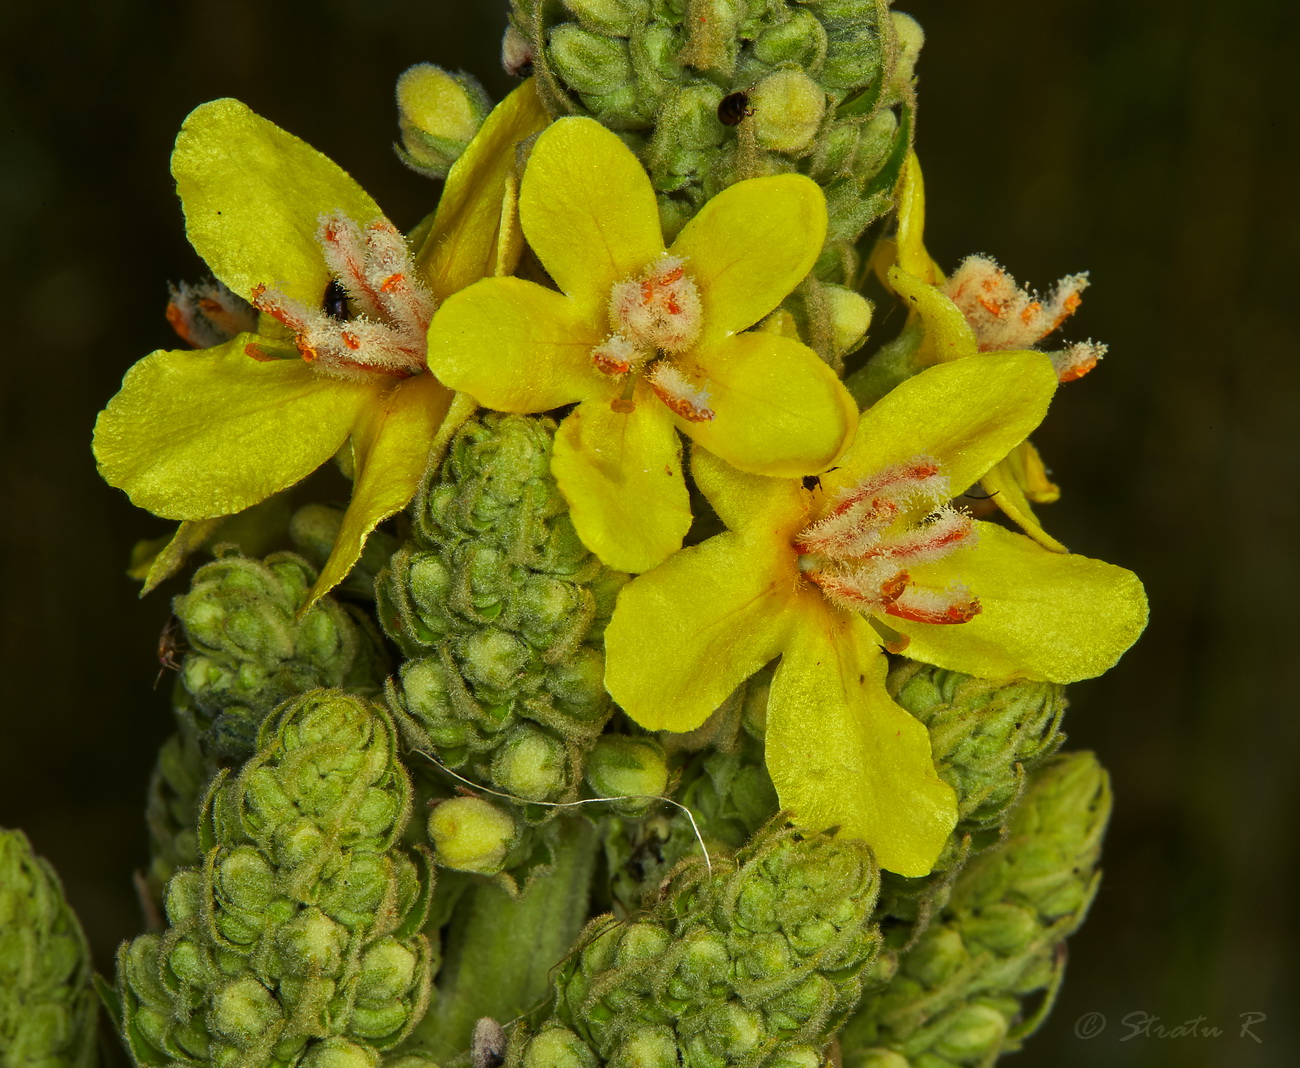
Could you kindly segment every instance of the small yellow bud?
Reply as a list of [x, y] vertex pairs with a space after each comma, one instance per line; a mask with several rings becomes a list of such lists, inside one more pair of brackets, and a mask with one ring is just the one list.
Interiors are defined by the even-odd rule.
[[755, 137], [761, 147], [787, 153], [799, 153], [812, 144], [824, 114], [826, 102], [824, 90], [809, 75], [797, 70], [780, 70], [761, 81], [749, 95]]
[[487, 875], [500, 871], [509, 850], [516, 842], [515, 822], [509, 813], [482, 799], [471, 797], [456, 797], [438, 804], [428, 818], [428, 836], [435, 849], [437, 862], [444, 867]]
[[836, 355], [842, 357], [859, 347], [864, 340], [872, 318], [873, 306], [870, 301], [857, 292], [842, 286], [828, 284], [822, 289], [831, 323], [833, 348]]
[[466, 74], [453, 75], [432, 64], [425, 63], [409, 67], [398, 79], [396, 93], [402, 142], [399, 153], [408, 166], [430, 177], [443, 177], [477, 132], [490, 109], [490, 102], [481, 86]]

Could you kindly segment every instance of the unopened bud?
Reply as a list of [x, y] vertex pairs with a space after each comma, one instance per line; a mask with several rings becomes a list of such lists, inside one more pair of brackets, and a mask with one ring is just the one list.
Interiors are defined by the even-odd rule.
[[345, 1039], [331, 1038], [318, 1044], [314, 1044], [300, 1062], [302, 1068], [377, 1068], [380, 1062], [380, 1058], [375, 1050]]
[[409, 167], [431, 178], [444, 177], [475, 135], [492, 107], [486, 92], [472, 77], [463, 73], [454, 75], [432, 64], [424, 63], [409, 67], [398, 79], [396, 93], [402, 142], [397, 153]]
[[752, 119], [756, 139], [762, 147], [777, 151], [795, 154], [809, 147], [815, 137], [825, 111], [826, 101], [825, 91], [809, 76], [798, 70], [781, 70], [761, 81], [750, 95], [750, 104], [754, 112]]
[[635, 813], [643, 812], [649, 804], [648, 799], [662, 795], [667, 783], [668, 767], [663, 747], [654, 739], [617, 735], [605, 735], [598, 739], [587, 760], [586, 774], [588, 783], [597, 795], [605, 797], [624, 797], [634, 799], [615, 806], [617, 811]]
[[563, 792], [568, 782], [568, 761], [563, 742], [531, 723], [523, 722], [513, 729], [496, 752], [491, 765], [492, 779], [505, 791], [527, 800], [542, 801], [552, 799]]
[[553, 1025], [543, 1029], [529, 1041], [522, 1058], [522, 1068], [597, 1068], [598, 1059], [588, 1046], [571, 1030], [563, 1026]]
[[507, 855], [517, 838], [514, 820], [509, 813], [482, 799], [473, 797], [456, 797], [438, 804], [428, 818], [428, 836], [435, 849], [437, 863], [452, 869], [490, 875], [500, 871]]
[[831, 327], [831, 340], [833, 351], [838, 359], [856, 350], [862, 343], [872, 320], [873, 306], [870, 301], [855, 291], [843, 286], [826, 284], [822, 290], [822, 296], [825, 301]]

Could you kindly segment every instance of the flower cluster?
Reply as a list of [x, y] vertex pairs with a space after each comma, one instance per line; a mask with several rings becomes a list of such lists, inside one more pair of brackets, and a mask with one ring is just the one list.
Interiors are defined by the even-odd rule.
[[[1070, 837], [1053, 785], [1087, 761], [1050, 765], [1067, 684], [1108, 670], [1146, 626], [1143, 586], [1126, 569], [1065, 551], [1032, 511], [1058, 494], [1030, 440], [1060, 387], [1093, 369], [1106, 348], [1089, 340], [1046, 352], [1043, 342], [1079, 308], [1083, 274], [1038, 297], [987, 256], [969, 257], [947, 278], [924, 248], [924, 182], [910, 143], [918, 27], [875, 2], [686, 5], [515, 0], [505, 61], [536, 72], [494, 109], [474, 79], [420, 64], [398, 82], [402, 161], [444, 185], [428, 216], [405, 235], [338, 165], [233, 99], [203, 104], [185, 120], [171, 160], [190, 240], [215, 277], [174, 286], [166, 317], [189, 348], [154, 352], [133, 366], [95, 425], [94, 452], [105, 480], [180, 530], [139, 552], [132, 568], [151, 589], [202, 548], [217, 556], [173, 604], [187, 644], [176, 652], [178, 733], [161, 755], [150, 807], [169, 929], [123, 948], [114, 1011], [136, 1063], [423, 1064], [447, 1047], [477, 1064], [816, 1064], [850, 1016], [868, 1061], [923, 1054], [983, 996], [1003, 1029], [1042, 976], [1042, 944], [1019, 954], [1015, 981], [946, 985], [942, 1021], [918, 1003], [934, 985], [922, 955], [955, 940], [976, 954], [975, 900], [1015, 904], [1057, 943], [1082, 914], [1082, 896], [1060, 921], [1005, 872], [1032, 845], [993, 846], [1041, 816], [1051, 841]], [[898, 336], [863, 343], [873, 315], [858, 266], [868, 235], [885, 296], [908, 311]], [[332, 458], [353, 487], [344, 513], [312, 500], [305, 479]], [[1096, 853], [1061, 847], [1048, 867], [1088, 883]]]

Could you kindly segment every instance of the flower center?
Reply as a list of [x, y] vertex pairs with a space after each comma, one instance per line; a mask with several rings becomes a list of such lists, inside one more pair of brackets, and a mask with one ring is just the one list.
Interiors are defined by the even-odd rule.
[[[689, 350], [699, 338], [702, 316], [699, 291], [680, 258], [663, 254], [638, 276], [613, 284], [608, 305], [611, 334], [590, 352], [593, 363], [600, 372], [615, 378], [643, 373], [646, 381], [663, 402], [681, 418], [695, 422], [712, 420], [715, 414], [709, 406], [707, 392], [670, 360], [672, 356]], [[614, 406], [630, 406], [630, 388]]]
[[[288, 327], [303, 358], [321, 372], [337, 377], [358, 379], [378, 374], [402, 379], [427, 371], [427, 330], [435, 308], [435, 300], [419, 281], [405, 239], [387, 220], [377, 219], [363, 229], [341, 211], [322, 216], [317, 236], [332, 278], [317, 306], [310, 307], [264, 284], [254, 287], [252, 304]], [[349, 315], [349, 300], [357, 315]]]
[[800, 554], [799, 567], [836, 604], [846, 609], [925, 623], [948, 624], [965, 623], [981, 611], [977, 600], [965, 586], [955, 585], [943, 590], [915, 585], [908, 568], [935, 562], [960, 548], [973, 547], [977, 537], [971, 517], [951, 505], [949, 483], [934, 460], [919, 456], [865, 478], [838, 498], [822, 516], [799, 533], [792, 544]]

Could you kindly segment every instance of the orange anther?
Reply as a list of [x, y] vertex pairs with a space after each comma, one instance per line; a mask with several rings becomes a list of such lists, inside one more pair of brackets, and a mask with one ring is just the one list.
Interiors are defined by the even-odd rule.
[[341, 333], [341, 337], [344, 343], [349, 349], [358, 350], [361, 346], [360, 340], [355, 333], [345, 331]]
[[404, 275], [400, 272], [392, 274], [382, 282], [380, 287], [383, 292], [392, 292], [404, 283]]

